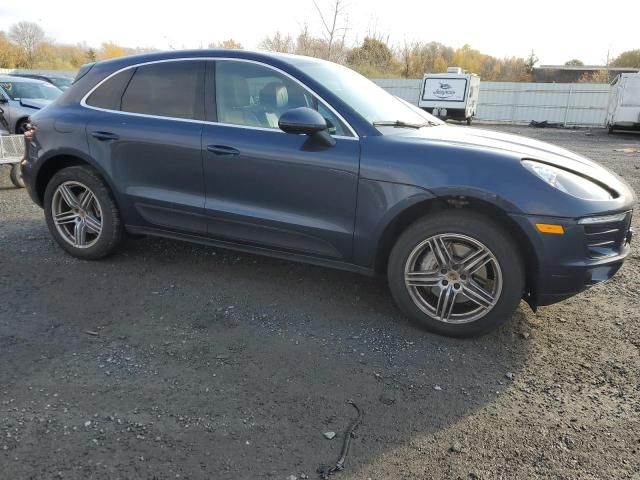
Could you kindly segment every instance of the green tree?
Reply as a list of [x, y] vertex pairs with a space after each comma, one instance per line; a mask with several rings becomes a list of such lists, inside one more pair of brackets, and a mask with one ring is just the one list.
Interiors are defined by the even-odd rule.
[[392, 51], [386, 43], [380, 40], [366, 36], [361, 46], [353, 48], [347, 57], [347, 61], [350, 66], [356, 70], [366, 75], [371, 76], [375, 75], [382, 76], [388, 76], [392, 75], [397, 65]]
[[88, 48], [85, 55], [88, 62], [95, 62], [97, 59], [97, 54], [96, 50], [92, 48]]
[[539, 59], [536, 55], [533, 49], [531, 51], [530, 55], [526, 58], [525, 63], [527, 71], [530, 75], [532, 73], [536, 63], [540, 60]]
[[573, 59], [568, 61], [563, 65], [568, 66], [584, 66], [584, 62], [578, 59]]
[[640, 69], [640, 49], [632, 50], [626, 51], [622, 53], [612, 61], [611, 65], [615, 67], [621, 67], [636, 68]]

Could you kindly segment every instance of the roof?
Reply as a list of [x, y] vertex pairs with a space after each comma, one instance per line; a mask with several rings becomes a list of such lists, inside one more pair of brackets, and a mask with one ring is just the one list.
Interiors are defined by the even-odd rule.
[[318, 58], [275, 52], [257, 51], [233, 49], [198, 49], [196, 50], [176, 50], [146, 53], [122, 57], [96, 62], [96, 64], [104, 67], [111, 66], [125, 66], [147, 62], [181, 58], [214, 58], [223, 57], [245, 59], [260, 61], [273, 61], [295, 65], [299, 63], [306, 62], [322, 63], [327, 61]]

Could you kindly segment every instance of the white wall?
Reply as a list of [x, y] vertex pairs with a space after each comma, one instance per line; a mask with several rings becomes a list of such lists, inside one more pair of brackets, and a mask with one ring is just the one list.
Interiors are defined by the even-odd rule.
[[[478, 108], [476, 118], [482, 120], [526, 124], [533, 120], [555, 122], [570, 126], [604, 126], [610, 86], [608, 84], [558, 83], [534, 83], [488, 82], [481, 81]], [[421, 80], [393, 79], [373, 80], [389, 92], [415, 104], [418, 102]]]

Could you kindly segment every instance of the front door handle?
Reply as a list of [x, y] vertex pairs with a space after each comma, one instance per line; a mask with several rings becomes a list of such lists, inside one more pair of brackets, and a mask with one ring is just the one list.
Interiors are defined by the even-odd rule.
[[118, 140], [119, 136], [110, 132], [102, 131], [93, 131], [95, 132], [91, 132], [91, 135], [98, 140], [101, 141]]
[[229, 146], [221, 145], [208, 145], [207, 148], [208, 151], [214, 153], [215, 155], [238, 156], [241, 152], [237, 149]]

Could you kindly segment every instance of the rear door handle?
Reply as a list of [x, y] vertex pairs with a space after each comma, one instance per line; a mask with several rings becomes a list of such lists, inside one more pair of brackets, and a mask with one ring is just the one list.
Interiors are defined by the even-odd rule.
[[208, 145], [207, 150], [217, 155], [238, 156], [241, 152], [237, 149], [229, 146], [221, 145]]
[[110, 132], [102, 131], [93, 131], [95, 132], [91, 132], [91, 135], [98, 140], [101, 141], [118, 140], [119, 136]]

